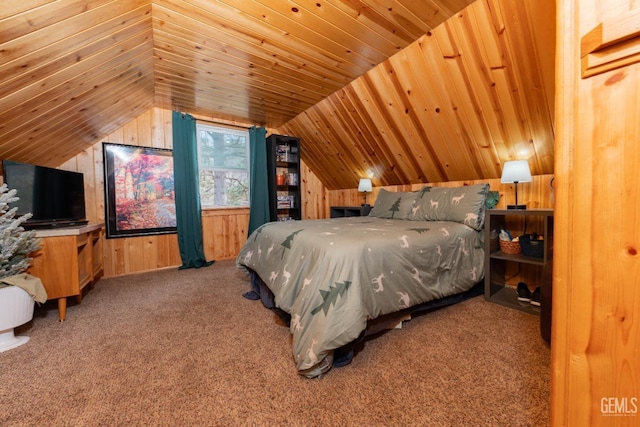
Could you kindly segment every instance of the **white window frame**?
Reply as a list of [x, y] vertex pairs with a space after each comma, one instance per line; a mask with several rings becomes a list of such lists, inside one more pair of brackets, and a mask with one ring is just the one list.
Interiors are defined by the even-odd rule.
[[[247, 199], [246, 204], [235, 205], [221, 204], [210, 203], [208, 198], [202, 198], [203, 183], [200, 181], [201, 207], [204, 209], [245, 208], [249, 207], [250, 175], [250, 138], [248, 129], [208, 123], [196, 122], [196, 133], [199, 175], [204, 171], [229, 172], [241, 172], [245, 171], [247, 175]], [[246, 145], [246, 169], [226, 168], [217, 168], [206, 166], [203, 160], [201, 151], [200, 130], [205, 130], [232, 135], [236, 135], [245, 137]]]

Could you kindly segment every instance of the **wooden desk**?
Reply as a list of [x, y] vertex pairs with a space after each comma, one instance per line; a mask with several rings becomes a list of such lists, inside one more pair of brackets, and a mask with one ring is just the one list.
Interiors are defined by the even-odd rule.
[[104, 223], [70, 227], [63, 227], [54, 229], [38, 230], [35, 236], [42, 238], [41, 248], [31, 255], [33, 259], [27, 273], [40, 278], [46, 290], [48, 300], [57, 299], [59, 320], [64, 321], [66, 317], [67, 297], [75, 296], [79, 304], [82, 299], [82, 292], [85, 286], [89, 285], [92, 287], [103, 274], [103, 253]]

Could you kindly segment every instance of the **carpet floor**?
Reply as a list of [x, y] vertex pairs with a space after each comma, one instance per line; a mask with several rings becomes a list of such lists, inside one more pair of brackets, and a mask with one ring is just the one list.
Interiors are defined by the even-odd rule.
[[28, 344], [0, 354], [0, 426], [462, 426], [545, 426], [549, 424], [550, 350], [539, 334], [539, 317], [484, 301], [482, 296], [436, 311], [415, 317], [398, 329], [389, 330], [363, 342], [350, 365], [330, 370], [323, 378], [311, 380], [298, 376], [292, 356], [290, 333], [277, 316], [257, 302], [241, 297], [249, 288], [248, 277], [236, 268], [234, 261], [219, 261], [205, 269], [167, 270], [99, 280], [78, 305], [70, 297], [66, 322], [58, 322], [55, 300], [35, 309], [34, 320], [16, 329], [16, 334], [30, 336]]

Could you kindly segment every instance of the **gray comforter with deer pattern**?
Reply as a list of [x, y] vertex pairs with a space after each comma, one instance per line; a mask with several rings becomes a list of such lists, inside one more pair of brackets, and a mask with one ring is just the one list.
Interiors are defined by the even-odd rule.
[[331, 368], [333, 350], [353, 341], [365, 330], [368, 320], [425, 302], [466, 291], [481, 279], [484, 273], [484, 253], [481, 232], [459, 222], [397, 220], [372, 217], [341, 218], [267, 223], [253, 232], [238, 255], [236, 262], [239, 268], [254, 270], [274, 293], [276, 306], [291, 315], [290, 330], [293, 335], [293, 353], [299, 373], [308, 377], [318, 377]]

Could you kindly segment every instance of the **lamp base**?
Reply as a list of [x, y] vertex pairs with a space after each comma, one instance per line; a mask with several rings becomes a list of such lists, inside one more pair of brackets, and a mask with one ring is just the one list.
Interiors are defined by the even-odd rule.
[[512, 210], [527, 210], [526, 205], [509, 205], [508, 204], [507, 209]]

